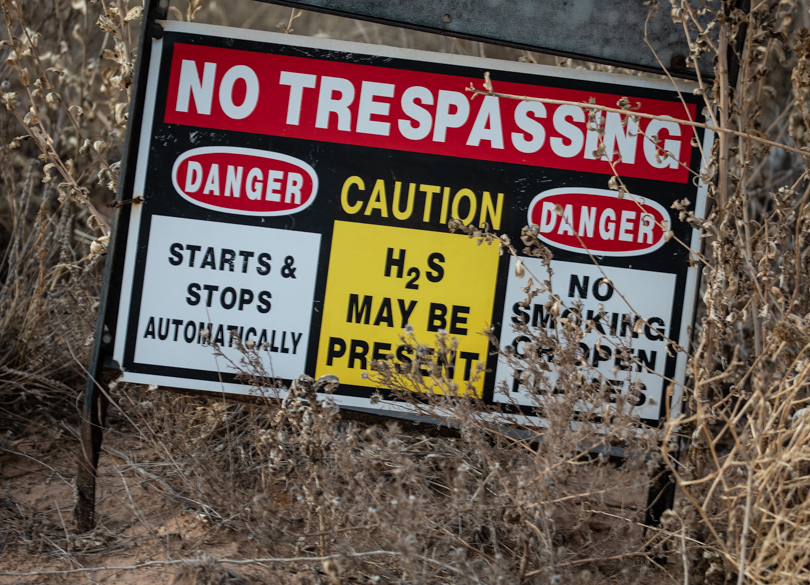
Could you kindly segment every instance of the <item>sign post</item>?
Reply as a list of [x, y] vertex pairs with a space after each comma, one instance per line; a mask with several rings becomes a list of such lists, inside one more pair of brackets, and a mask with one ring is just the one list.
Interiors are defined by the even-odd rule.
[[[127, 150], [137, 161], [128, 197], [138, 202], [120, 216], [109, 282], [116, 283], [98, 330], [96, 355], [113, 359], [124, 381], [247, 396], [256, 390], [238, 380], [243, 352], [250, 352], [267, 376], [288, 383], [300, 374], [336, 375], [341, 383], [333, 398], [342, 407], [392, 415], [403, 413], [403, 404], [375, 381], [372, 362], [390, 359], [404, 367], [414, 362], [416, 349], [402, 338], [411, 334], [430, 356], [438, 334], [454, 339], [454, 351], [435, 358], [437, 367], [462, 392], [541, 424], [534, 409], [540, 389], [556, 387], [553, 371], [543, 380], [528, 377], [490, 351], [487, 330], [516, 356], [550, 358], [518, 331], [525, 324], [553, 333], [564, 319], [578, 319], [590, 328], [580, 346], [589, 381], [608, 385], [617, 396], [629, 396], [641, 423], [657, 426], [669, 410], [669, 386], [679, 398], [687, 356], [675, 347], [687, 343], [697, 285], [697, 268], [688, 266], [699, 236], [672, 206], [677, 204], [702, 215], [706, 190], [695, 186], [713, 134], [701, 126], [703, 102], [690, 86], [630, 77], [166, 21], [143, 60], [149, 76]], [[538, 258], [499, 256], [496, 246], [476, 246], [463, 234], [447, 232], [450, 220], [487, 228], [519, 241], [523, 226], [534, 225], [538, 239], [553, 253], [553, 272], [542, 295], [524, 303], [525, 278], [509, 278], [523, 267], [544, 272]], [[488, 95], [472, 98], [469, 87], [481, 87], [486, 76], [499, 92], [533, 99], [517, 100]], [[624, 187], [613, 190], [618, 175]]]

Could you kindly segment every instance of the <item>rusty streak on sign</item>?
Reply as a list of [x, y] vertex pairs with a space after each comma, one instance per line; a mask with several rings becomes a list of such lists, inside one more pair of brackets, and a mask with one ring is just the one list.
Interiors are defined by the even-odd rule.
[[[676, 77], [695, 78], [695, 69], [686, 67], [686, 58], [689, 54], [689, 42], [697, 39], [698, 31], [688, 25], [690, 40], [686, 39], [683, 24], [673, 22], [670, 4], [664, 3], [654, 12], [640, 0], [411, 0], [405, 2], [392, 2], [388, 0], [261, 0], [266, 2], [446, 35], [660, 73], [663, 65]], [[699, 61], [700, 74], [705, 78], [713, 77], [712, 53], [708, 52]], [[710, 10], [722, 10], [720, 0], [710, 0], [696, 5], [695, 10], [707, 5]], [[748, 0], [732, 0], [736, 9], [747, 10]], [[714, 18], [714, 14], [708, 13], [699, 18], [703, 27]], [[713, 44], [718, 36], [716, 28], [708, 34]], [[645, 39], [645, 23], [649, 44]]]

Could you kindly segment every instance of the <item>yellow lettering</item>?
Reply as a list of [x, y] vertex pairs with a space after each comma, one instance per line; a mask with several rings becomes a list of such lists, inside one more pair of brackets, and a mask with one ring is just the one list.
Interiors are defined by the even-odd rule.
[[420, 191], [424, 192], [426, 196], [425, 200], [425, 204], [423, 218], [423, 222], [430, 222], [430, 217], [432, 205], [432, 199], [434, 194], [438, 193], [442, 189], [438, 186], [430, 185], [420, 185]]
[[349, 204], [348, 195], [350, 187], [355, 186], [361, 191], [365, 191], [365, 186], [363, 180], [357, 176], [352, 176], [347, 178], [342, 188], [341, 195], [341, 204], [344, 211], [349, 214], [356, 214], [361, 210], [363, 203], [359, 201], [352, 205]]
[[[456, 193], [453, 200], [452, 211], [453, 217], [460, 220], [465, 225], [469, 225], [472, 221], [474, 219], [477, 208], [477, 200], [474, 192], [467, 188], [463, 188]], [[470, 207], [468, 215], [464, 218], [460, 218], [460, 207], [462, 198], [468, 198], [470, 202], [469, 205]]]
[[489, 215], [491, 228], [494, 230], [499, 230], [501, 225], [501, 218], [504, 193], [498, 193], [497, 205], [493, 206], [492, 196], [489, 191], [484, 191], [479, 227], [483, 227]]
[[409, 219], [413, 211], [416, 185], [412, 183], [409, 186], [407, 203], [404, 212], [400, 208], [400, 203], [401, 189], [402, 185], [400, 181], [395, 182], [394, 195], [392, 209], [394, 217], [399, 220], [405, 220]]
[[440, 216], [440, 223], [447, 223], [448, 217], [449, 197], [450, 191], [450, 187], [444, 187], [443, 192], [442, 204]]
[[367, 216], [371, 214], [373, 210], [380, 210], [382, 218], [388, 218], [388, 212], [385, 189], [385, 184], [382, 179], [378, 179], [375, 184], [371, 197], [363, 214]]

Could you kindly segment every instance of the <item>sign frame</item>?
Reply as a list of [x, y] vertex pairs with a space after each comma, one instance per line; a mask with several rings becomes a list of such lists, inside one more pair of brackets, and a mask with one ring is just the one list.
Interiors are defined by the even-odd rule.
[[[479, 59], [460, 56], [438, 56], [388, 47], [374, 47], [328, 40], [295, 37], [237, 29], [221, 29], [214, 27], [167, 22], [165, 26], [165, 34], [183, 34], [213, 39], [222, 34], [227, 35], [229, 45], [236, 43], [269, 43], [281, 48], [282, 44], [289, 49], [304, 52], [320, 51], [324, 54], [350, 54], [360, 59], [371, 59], [373, 54], [380, 60], [414, 63], [426, 63], [425, 67], [464, 68], [482, 73], [486, 69], [496, 69], [501, 76], [511, 73], [518, 76], [533, 75], [542, 75], [544, 79], [555, 79], [560, 83], [580, 83], [596, 87], [605, 84], [625, 90], [630, 94], [650, 90], [654, 92], [664, 91], [666, 83], [653, 80], [640, 80], [636, 78], [618, 77], [606, 74], [550, 68], [518, 63], [483, 61]], [[169, 374], [165, 368], [159, 372], [140, 373], [132, 366], [138, 361], [133, 357], [135, 349], [125, 350], [127, 343], [125, 336], [132, 333], [133, 327], [128, 330], [111, 318], [106, 325], [114, 341], [112, 359], [125, 370], [124, 380], [136, 383], [156, 383], [162, 386], [172, 387], [183, 386], [177, 382], [183, 379], [183, 374]], [[158, 72], [165, 74], [169, 66], [168, 61], [161, 62], [161, 48], [168, 38], [164, 36], [157, 44], [152, 53], [153, 63], [144, 108], [143, 126], [146, 131], [141, 133], [140, 152], [149, 153], [154, 130], [152, 114], [155, 104], [159, 79]], [[138, 254], [137, 249], [145, 247], [145, 242], [137, 239], [141, 216], [145, 208], [149, 208], [149, 195], [143, 190], [147, 188], [146, 173], [153, 173], [155, 169], [146, 167], [144, 162], [138, 166], [134, 185], [133, 198], [137, 200], [147, 200], [146, 204], [139, 204], [133, 207], [129, 224], [130, 236], [127, 243], [127, 256], [133, 263]], [[319, 330], [317, 311], [329, 311], [329, 304], [323, 300], [324, 288], [330, 285], [324, 281], [324, 267], [319, 267], [318, 291], [313, 300], [313, 317], [316, 332], [308, 342], [310, 347], [305, 365], [299, 368], [311, 373], [323, 364], [315, 356], [317, 349], [313, 350], [313, 344], [317, 346], [315, 336]], [[140, 295], [142, 271], [135, 275], [133, 265], [121, 272], [121, 294], [118, 300], [121, 315], [129, 315], [131, 294]], [[250, 391], [246, 387], [233, 385], [218, 371], [213, 377], [194, 379], [194, 388], [215, 392], [227, 392], [244, 393]], [[697, 268], [686, 270], [685, 280], [681, 302], [686, 310], [685, 314], [692, 314], [694, 293], [685, 292], [697, 290]], [[348, 393], [339, 395], [338, 401], [341, 406], [349, 408], [369, 408], [367, 392], [358, 394], [356, 389], [351, 389]], [[700, 217], [705, 209], [705, 187], [698, 191], [695, 211]], [[380, 412], [402, 410], [396, 401], [382, 400], [379, 407]], [[681, 319], [678, 335], [679, 340], [687, 339], [687, 329], [691, 324], [688, 319]], [[487, 403], [491, 403], [494, 391], [492, 383], [486, 381], [482, 396]], [[502, 262], [498, 268], [498, 282], [503, 281], [511, 269]], [[498, 331], [508, 326], [494, 315], [487, 325], [494, 325]], [[686, 357], [678, 359], [676, 378], [682, 379]], [[648, 424], [654, 424], [663, 414], [665, 407], [662, 403], [659, 415], [646, 417]], [[486, 363], [487, 369], [494, 370], [498, 368], [497, 359], [491, 356]], [[503, 302], [505, 292], [501, 290], [493, 301], [496, 306]], [[704, 136], [704, 147], [708, 145], [712, 133], [701, 131]], [[700, 244], [696, 234], [692, 233], [692, 244], [694, 250]], [[281, 375], [282, 379], [289, 382], [295, 375]], [[202, 326], [190, 334], [192, 338], [203, 330]], [[171, 279], [167, 277], [151, 280], [165, 282]], [[183, 336], [175, 326], [174, 337]], [[610, 266], [611, 258], [607, 257], [602, 260]], [[565, 250], [559, 249], [554, 253], [565, 255]], [[344, 191], [358, 186], [348, 186], [344, 183]], [[156, 322], [153, 328], [160, 330], [161, 325]], [[476, 74], [474, 78], [482, 80], [483, 76]], [[165, 94], [161, 94], [160, 101], [166, 100]], [[216, 140], [226, 140], [217, 134]], [[352, 352], [350, 347], [340, 351]], [[325, 253], [326, 248], [321, 248], [321, 256]], [[220, 343], [228, 339], [220, 336]], [[328, 255], [321, 260], [326, 263]], [[343, 219], [352, 219], [344, 214]], [[242, 138], [246, 135], [242, 133], [238, 136]], [[504, 306], [504, 316], [508, 312]], [[186, 380], [187, 387], [192, 382]], [[531, 409], [527, 406], [525, 414]], [[331, 373], [326, 370], [319, 373]], [[351, 386], [344, 382], [342, 386]], [[562, 164], [568, 164], [562, 159]], [[479, 350], [478, 355], [483, 355]]]
[[[140, 114], [156, 99], [147, 87], [158, 83], [155, 74], [147, 81], [149, 63], [160, 59], [160, 44], [166, 32], [172, 33], [187, 26], [169, 22], [159, 23], [156, 18], [165, 17], [166, 12], [151, 3], [144, 19], [141, 59], [136, 76], [124, 164], [106, 270], [85, 404], [86, 425], [83, 429], [83, 442], [87, 456], [80, 464], [80, 478], [94, 472], [97, 460], [105, 400], [97, 391], [101, 366], [120, 370], [125, 360], [121, 349], [122, 333], [114, 317], [123, 299], [125, 311], [133, 284], [132, 271], [127, 269], [121, 250], [127, 250], [131, 259], [139, 245], [137, 238], [138, 218], [143, 212], [143, 203], [148, 201], [142, 190], [146, 180], [146, 167], [139, 165], [137, 172], [138, 144], [147, 146], [152, 137], [152, 126], [148, 115], [143, 119]], [[287, 43], [301, 48], [328, 51], [347, 51], [348, 44], [297, 37], [292, 38], [246, 30], [229, 29], [230, 39], [255, 41], [257, 36], [264, 38], [284, 38]], [[569, 70], [548, 70], [548, 76], [578, 80], [594, 76], [600, 83], [639, 89], [639, 78], [621, 79], [614, 76]], [[370, 53], [384, 59], [414, 59], [414, 52], [386, 47], [372, 47], [355, 44], [351, 50], [359, 54]], [[698, 270], [694, 267], [687, 271], [682, 301], [689, 314], [693, 313], [697, 292]], [[81, 498], [77, 510], [80, 527], [87, 529], [92, 526], [92, 506], [88, 516], [86, 503], [92, 501], [90, 486], [79, 481]], [[341, 396], [342, 407], [369, 412], [368, 396], [357, 397], [350, 393]], [[481, 67], [479, 59], [444, 55], [440, 59], [444, 66]], [[517, 75], [536, 73], [538, 67], [498, 61], [497, 70], [511, 72]], [[383, 399], [383, 406], [370, 411], [396, 416], [409, 416], [395, 404]], [[696, 212], [700, 217], [705, 209], [705, 185], [696, 194], [698, 198]], [[682, 319], [679, 336], [682, 343], [688, 340], [689, 319]], [[640, 86], [663, 91], [664, 84], [653, 81], [643, 81]], [[190, 25], [196, 34], [204, 35], [212, 29], [205, 25]], [[156, 377], [152, 382], [175, 388], [170, 378]], [[699, 249], [700, 235], [693, 231], [690, 243], [693, 250]], [[499, 279], [511, 271], [507, 263], [501, 262], [498, 268]], [[494, 306], [504, 303], [506, 291], [496, 292]], [[703, 147], [711, 144], [712, 132], [703, 132]], [[497, 357], [493, 356], [487, 362], [488, 370], [497, 368]], [[208, 391], [222, 392], [221, 382], [216, 382]], [[307, 357], [307, 368], [310, 372], [314, 357]], [[137, 382], [146, 380], [125, 376], [125, 381]], [[685, 356], [681, 355], [683, 364], [678, 366], [681, 372], [685, 366]]]

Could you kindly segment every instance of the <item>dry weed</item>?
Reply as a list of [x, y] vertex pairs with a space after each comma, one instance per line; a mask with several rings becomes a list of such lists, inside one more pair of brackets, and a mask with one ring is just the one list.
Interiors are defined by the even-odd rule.
[[[661, 444], [646, 433], [636, 433], [631, 408], [618, 408], [611, 422], [589, 419], [572, 429], [569, 423], [583, 397], [597, 408], [610, 401], [603, 388], [582, 383], [583, 372], [574, 350], [582, 330], [570, 326], [560, 339], [541, 338], [543, 332], [527, 330], [537, 343], [553, 348], [565, 382], [556, 402], [541, 405], [549, 422], [540, 442], [533, 428], [504, 430], [487, 411], [439, 376], [432, 382], [444, 391], [414, 402], [414, 410], [442, 414], [452, 429], [438, 430], [398, 423], [376, 424], [343, 416], [328, 398], [333, 380], [298, 379], [280, 405], [272, 400], [276, 387], [246, 360], [246, 374], [268, 401], [249, 405], [133, 388], [113, 388], [129, 429], [153, 450], [148, 480], [215, 530], [247, 531], [256, 548], [255, 561], [314, 574], [323, 583], [564, 583], [571, 582], [796, 583], [808, 581], [808, 522], [810, 319], [808, 244], [810, 201], [810, 8], [806, 0], [755, 1], [748, 16], [731, 7], [730, 1], [651, 1], [651, 9], [669, 11], [688, 37], [693, 58], [707, 52], [715, 56], [717, 77], [700, 86], [718, 136], [701, 180], [708, 185], [711, 206], [706, 220], [690, 216], [688, 204], [677, 211], [704, 234], [703, 291], [690, 356], [685, 415], [663, 427]], [[104, 207], [116, 190], [141, 7], [127, 1], [52, 3], [45, 0], [1, 0], [3, 14], [0, 127], [0, 173], [5, 193], [0, 204], [0, 372], [1, 430], [16, 433], [38, 415], [40, 422], [71, 416], [82, 384], [111, 212]], [[173, 18], [268, 28], [418, 48], [536, 60], [534, 55], [325, 17], [266, 6], [234, 6], [192, 1], [173, 10]], [[50, 546], [39, 514], [0, 499], [0, 546]], [[659, 529], [643, 531], [645, 486], [661, 463], [678, 484], [678, 499]], [[177, 572], [176, 582], [237, 582], [218, 561], [203, 558]], [[392, 390], [412, 388], [414, 374], [378, 365], [378, 375]], [[729, 50], [741, 47], [736, 86], [729, 75]], [[548, 364], [522, 362], [521, 367], [539, 381]], [[619, 464], [611, 455], [619, 445], [631, 456]]]

